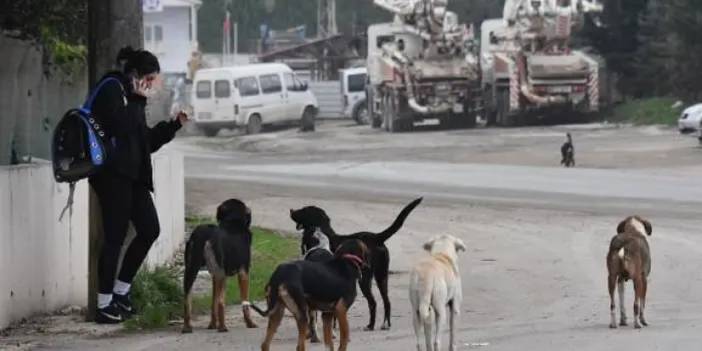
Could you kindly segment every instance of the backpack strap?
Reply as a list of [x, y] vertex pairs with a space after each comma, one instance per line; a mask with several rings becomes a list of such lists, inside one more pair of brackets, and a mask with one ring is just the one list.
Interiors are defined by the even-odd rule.
[[112, 77], [108, 77], [100, 82], [96, 88], [92, 92], [84, 104], [80, 108], [81, 111], [87, 114], [91, 113], [93, 103], [99, 92], [108, 82], [113, 81], [117, 82], [122, 90], [122, 94], [125, 95], [124, 88], [122, 84], [119, 79]]
[[69, 193], [68, 197], [67, 202], [61, 213], [59, 218], [59, 222], [62, 222], [62, 220], [67, 210], [71, 210], [69, 216], [71, 216], [73, 211], [72, 212], [72, 208], [74, 201], [74, 196], [76, 184], [75, 182], [71, 182], [69, 186]]

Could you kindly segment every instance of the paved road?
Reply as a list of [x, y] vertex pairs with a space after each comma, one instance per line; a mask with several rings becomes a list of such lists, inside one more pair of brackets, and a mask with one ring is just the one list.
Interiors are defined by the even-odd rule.
[[[389, 241], [392, 258], [391, 296], [393, 303], [393, 330], [363, 333], [368, 311], [361, 297], [352, 310], [352, 350], [405, 351], [414, 347], [407, 291], [407, 272], [420, 252], [421, 244], [436, 234], [450, 233], [464, 239], [470, 250], [460, 257], [465, 299], [459, 332], [460, 349], [509, 350], [616, 350], [626, 348], [641, 350], [699, 350], [702, 314], [702, 240], [699, 236], [701, 194], [700, 181], [702, 153], [692, 140], [660, 128], [615, 128], [597, 125], [452, 132], [430, 131], [390, 136], [336, 123], [323, 126], [318, 134], [304, 135], [287, 130], [253, 137], [185, 138], [173, 147], [186, 153], [188, 211], [210, 213], [220, 201], [231, 196], [245, 199], [253, 208], [255, 224], [283, 230], [294, 230], [286, 209], [311, 204], [321, 205], [331, 216], [336, 230], [343, 233], [363, 229], [379, 230], [388, 225], [403, 205], [418, 196], [425, 196], [424, 202], [412, 215], [401, 232]], [[607, 244], [620, 218], [636, 212], [650, 218], [655, 229], [650, 241], [655, 255], [648, 312], [651, 327], [640, 331], [626, 328], [614, 331], [607, 329], [608, 313], [604, 260]], [[152, 334], [94, 340], [57, 338], [46, 349], [82, 349], [257, 350], [264, 330], [243, 330], [237, 307], [228, 312], [232, 322], [228, 335], [201, 330], [184, 337], [173, 330]], [[558, 169], [557, 151], [565, 130], [574, 131], [579, 169]], [[274, 350], [294, 349], [294, 323], [288, 319], [277, 335]]]

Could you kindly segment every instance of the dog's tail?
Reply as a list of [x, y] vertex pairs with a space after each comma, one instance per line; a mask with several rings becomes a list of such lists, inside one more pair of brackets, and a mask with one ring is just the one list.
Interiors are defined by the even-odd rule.
[[404, 222], [411, 212], [422, 202], [423, 198], [419, 197], [421, 198], [416, 199], [406, 206], [400, 213], [391, 226], [386, 229], [382, 232], [376, 235], [376, 239], [379, 243], [383, 243], [389, 239], [393, 235], [403, 226]]
[[268, 317], [272, 309], [275, 304], [276, 296], [272, 296], [276, 294], [271, 294], [271, 290], [270, 285], [266, 285], [265, 289], [266, 291], [267, 310], [264, 311], [253, 303], [250, 305], [252, 309], [258, 313], [263, 317]]
[[198, 226], [191, 235], [186, 244], [184, 262], [185, 269], [183, 282], [184, 286], [184, 294], [187, 296], [190, 292], [200, 269], [205, 264], [204, 249], [206, 243], [214, 234], [216, 227], [211, 225], [207, 225], [205, 226]]

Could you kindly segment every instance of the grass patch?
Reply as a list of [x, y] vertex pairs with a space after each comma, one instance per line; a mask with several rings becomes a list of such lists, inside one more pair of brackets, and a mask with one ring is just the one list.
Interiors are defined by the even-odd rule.
[[605, 119], [611, 122], [617, 122], [632, 123], [636, 125], [651, 125], [655, 124], [672, 126], [677, 124], [677, 121], [683, 108], [671, 108], [677, 100], [673, 98], [663, 97], [656, 98], [638, 99], [628, 101], [618, 105], [605, 115]]
[[[182, 264], [177, 267], [160, 267], [153, 270], [140, 270], [132, 285], [132, 300], [140, 313], [124, 323], [127, 330], [151, 329], [166, 327], [171, 320], [181, 319], [183, 298], [182, 285]], [[299, 253], [299, 244], [297, 240], [282, 236], [275, 232], [259, 228], [253, 228], [252, 261], [250, 276], [250, 300], [261, 300], [264, 296], [264, 287], [277, 265], [297, 257]], [[211, 293], [193, 297], [193, 314], [210, 313]], [[227, 304], [235, 304], [240, 302], [239, 292], [237, 279], [230, 278], [227, 285], [226, 298]], [[185, 220], [189, 229], [201, 224], [215, 223], [212, 219], [205, 217], [189, 217]]]

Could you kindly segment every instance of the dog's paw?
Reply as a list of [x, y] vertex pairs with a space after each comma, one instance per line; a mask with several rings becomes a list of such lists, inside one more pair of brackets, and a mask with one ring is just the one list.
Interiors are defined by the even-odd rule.
[[619, 326], [628, 326], [628, 322], [625, 320], [621, 320]]
[[258, 325], [256, 323], [252, 322], [246, 322], [246, 327], [251, 329], [256, 328], [258, 328]]
[[217, 329], [216, 325], [214, 324], [216, 323], [210, 323], [207, 328], [207, 329], [212, 330]]
[[192, 333], [192, 327], [188, 327], [190, 326], [186, 327], [183, 327], [181, 332], [183, 333], [181, 334], [188, 334]]
[[611, 323], [609, 326], [610, 329], [617, 329], [618, 327], [616, 323]]
[[636, 329], [640, 329], [642, 328], [640, 324], [637, 322], [636, 324], [635, 322], [634, 328]]
[[391, 326], [389, 325], [385, 324], [381, 326], [381, 330], [390, 330], [391, 328]]
[[311, 343], [319, 343], [322, 341], [315, 335], [311, 337], [310, 340]]
[[222, 328], [218, 328], [218, 332], [223, 333], [225, 333], [229, 331], [228, 328], [224, 327]]
[[374, 330], [374, 326], [369, 326], [371, 325], [364, 327], [364, 329], [362, 330], [367, 331], [372, 331]]
[[650, 326], [649, 325], [647, 321], [643, 319], [641, 319], [641, 324], [646, 327]]

